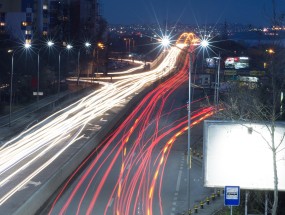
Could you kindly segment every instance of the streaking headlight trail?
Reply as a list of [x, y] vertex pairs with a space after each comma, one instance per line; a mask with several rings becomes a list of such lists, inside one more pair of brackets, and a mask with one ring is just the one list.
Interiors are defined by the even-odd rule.
[[[166, 66], [171, 69], [175, 66], [176, 59], [180, 52], [178, 48], [173, 47], [169, 51], [162, 62], [158, 67], [151, 71], [133, 74], [129, 73], [122, 76], [119, 75], [115, 77], [116, 81], [112, 83], [106, 83], [98, 90], [75, 103], [52, 115], [4, 144], [0, 149], [0, 187], [5, 186], [12, 182], [14, 178], [21, 174], [22, 170], [29, 171], [21, 181], [23, 182], [15, 186], [0, 197], [0, 206], [10, 197], [24, 186], [28, 181], [39, 173], [55, 159], [59, 157], [69, 146], [75, 143], [78, 139], [82, 138], [81, 132], [88, 123], [93, 119], [102, 115], [115, 106], [124, 102], [127, 97], [132, 95], [157, 80], [158, 74], [162, 77], [168, 74], [170, 71], [165, 69]], [[58, 149], [56, 154], [48, 158], [43, 155], [54, 148]], [[29, 166], [33, 165], [41, 159], [41, 163], [36, 165], [36, 169], [30, 170]], [[18, 167], [18, 163], [26, 161], [24, 166]], [[144, 66], [140, 65], [135, 69], [140, 69]]]

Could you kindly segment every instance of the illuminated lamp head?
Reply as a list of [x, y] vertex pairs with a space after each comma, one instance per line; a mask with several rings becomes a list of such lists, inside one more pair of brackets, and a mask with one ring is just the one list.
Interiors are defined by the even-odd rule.
[[52, 41], [48, 41], [47, 43], [48, 47], [50, 47], [54, 45], [54, 42]]
[[166, 36], [164, 36], [161, 41], [162, 46], [164, 47], [168, 47], [170, 45], [170, 41], [168, 37]]
[[209, 42], [207, 40], [203, 39], [200, 44], [203, 48], [206, 48], [209, 44]]
[[24, 45], [25, 49], [29, 49], [31, 46], [31, 44], [29, 43], [25, 43]]

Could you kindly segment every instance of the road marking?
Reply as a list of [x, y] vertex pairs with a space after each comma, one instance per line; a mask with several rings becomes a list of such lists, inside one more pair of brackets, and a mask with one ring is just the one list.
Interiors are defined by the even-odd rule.
[[99, 125], [96, 125], [92, 126], [93, 127], [86, 129], [89, 130], [94, 131], [99, 130], [103, 127]]
[[21, 187], [16, 191], [20, 191], [25, 189], [29, 187], [26, 185], [25, 185]]
[[181, 180], [182, 172], [183, 171], [179, 170], [177, 181], [176, 188], [177, 193], [178, 192], [180, 187]]
[[36, 182], [34, 181], [30, 181], [27, 183], [33, 185], [37, 187], [37, 186], [41, 185], [41, 182], [40, 181]]
[[17, 191], [20, 191], [25, 189], [29, 187], [28, 185], [34, 185], [36, 187], [42, 184], [41, 183], [40, 181], [37, 182], [33, 181], [29, 181], [29, 182], [18, 189]]
[[100, 121], [104, 121], [105, 122], [109, 120], [105, 120], [102, 118], [101, 117]]

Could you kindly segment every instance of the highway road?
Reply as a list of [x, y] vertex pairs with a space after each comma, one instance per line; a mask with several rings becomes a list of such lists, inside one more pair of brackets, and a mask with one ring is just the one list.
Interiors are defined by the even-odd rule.
[[[104, 80], [99, 82], [102, 87], [94, 92], [54, 114], [1, 145], [0, 152], [0, 209], [2, 214], [33, 214], [41, 205], [60, 182], [82, 158], [83, 154], [88, 155], [90, 148], [99, 148], [96, 153], [94, 166], [100, 165], [90, 171], [96, 172], [90, 176], [97, 182], [92, 186], [93, 179], [88, 183], [76, 207], [81, 210], [81, 204], [85, 206], [82, 209], [91, 214], [97, 209], [96, 204], [100, 205], [98, 210], [104, 210], [103, 214], [131, 214], [163, 214], [163, 210], [170, 211], [162, 202], [170, 202], [170, 195], [161, 195], [162, 192], [172, 193], [178, 189], [183, 182], [183, 170], [179, 171], [177, 165], [167, 170], [173, 175], [172, 170], [178, 170], [178, 178], [168, 176], [166, 180], [170, 179], [173, 184], [175, 180], [176, 186], [169, 184], [163, 186], [164, 173], [171, 157], [170, 152], [174, 144], [187, 129], [187, 121], [184, 117], [172, 118], [180, 109], [185, 111], [185, 106], [174, 108], [176, 103], [167, 100], [181, 84], [187, 80], [187, 61], [185, 61], [184, 69], [167, 82], [160, 84], [158, 88], [144, 97], [137, 110], [128, 116], [125, 122], [120, 125], [117, 130], [98, 147], [97, 146], [106, 132], [110, 128], [108, 122], [115, 118], [134, 97], [159, 79], [175, 70], [178, 57], [182, 50], [176, 47], [171, 47], [165, 55], [161, 62], [155, 69], [138, 73], [137, 70], [143, 70], [143, 63], [136, 68], [126, 72], [113, 78], [112, 82]], [[210, 116], [213, 110], [209, 107], [193, 113], [193, 125]], [[88, 204], [84, 200], [88, 193], [90, 186], [95, 191], [91, 193]], [[71, 201], [67, 201], [60, 210], [65, 211], [69, 206]], [[170, 124], [160, 122], [170, 118]], [[180, 156], [182, 161], [184, 156], [181, 151]], [[175, 99], [180, 98], [176, 94]], [[81, 186], [80, 182], [75, 186]], [[65, 163], [69, 164], [67, 169]], [[176, 155], [173, 160], [177, 160]]]
[[[115, 214], [154, 215], [165, 214], [175, 214], [187, 209], [187, 197], [186, 192], [188, 180], [187, 175], [186, 153], [187, 149], [187, 111], [186, 107], [187, 93], [187, 69], [188, 62], [186, 61], [184, 66], [179, 73], [169, 79], [147, 94], [144, 98], [112, 134], [85, 160], [85, 164], [79, 167], [58, 192], [58, 195], [41, 214], [104, 214], [108, 215]], [[201, 147], [201, 141], [202, 129], [200, 123], [214, 113], [213, 107], [207, 106], [207, 101], [201, 93], [201, 98], [194, 101], [192, 105], [198, 104], [192, 113], [192, 127], [198, 130], [191, 137], [195, 148]], [[211, 193], [211, 190], [203, 188], [202, 171], [202, 163], [194, 159], [192, 163], [190, 185], [190, 203], [191, 207], [198, 203]]]
[[[133, 97], [144, 89], [151, 85], [160, 77], [168, 75], [171, 69], [175, 67], [177, 57], [181, 51], [180, 49], [173, 47], [168, 52], [159, 66], [153, 70], [141, 73], [125, 74], [121, 77], [117, 77], [113, 82], [108, 82], [104, 81], [100, 82], [102, 86], [100, 89], [38, 123], [2, 145], [0, 149], [0, 208], [2, 213], [9, 214], [18, 210], [26, 201], [32, 195], [51, 177], [62, 164], [70, 159], [76, 150], [80, 149], [90, 137], [93, 132], [101, 129], [110, 117], [108, 111], [116, 114], [120, 108], [122, 109]], [[142, 63], [135, 69], [142, 69], [144, 65]]]

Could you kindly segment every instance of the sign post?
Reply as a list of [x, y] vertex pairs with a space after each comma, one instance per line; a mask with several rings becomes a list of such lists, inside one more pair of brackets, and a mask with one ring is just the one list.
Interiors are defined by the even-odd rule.
[[240, 187], [238, 186], [225, 186], [224, 205], [226, 206], [230, 206], [231, 210], [231, 215], [232, 215], [232, 206], [239, 206], [240, 202]]

